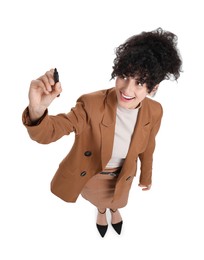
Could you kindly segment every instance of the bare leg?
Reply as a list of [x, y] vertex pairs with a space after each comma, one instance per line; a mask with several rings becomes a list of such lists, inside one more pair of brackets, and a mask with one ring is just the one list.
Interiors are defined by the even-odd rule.
[[122, 221], [122, 218], [120, 213], [118, 209], [110, 209], [111, 215], [111, 223], [114, 224], [118, 223]]
[[97, 224], [102, 225], [107, 225], [106, 210], [106, 208], [98, 208], [97, 223]]

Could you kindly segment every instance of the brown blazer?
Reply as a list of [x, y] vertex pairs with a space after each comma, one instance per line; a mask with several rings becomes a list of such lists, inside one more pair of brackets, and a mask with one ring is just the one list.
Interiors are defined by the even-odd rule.
[[[47, 110], [43, 117], [37, 125], [30, 125], [28, 112], [27, 108], [23, 114], [23, 122], [26, 127], [31, 138], [39, 143], [46, 144], [53, 142], [65, 135], [75, 132], [75, 141], [72, 148], [68, 154], [62, 161], [51, 182], [51, 191], [57, 196], [67, 202], [75, 202], [87, 181], [93, 176], [104, 169], [111, 157], [113, 145], [116, 116], [117, 100], [115, 88], [103, 90], [81, 96], [77, 101], [76, 106], [67, 114], [59, 114], [55, 116], [48, 116]], [[155, 138], [160, 126], [162, 115], [162, 108], [159, 103], [146, 97], [142, 102], [142, 106], [139, 110], [137, 122], [132, 138], [129, 150], [120, 174], [117, 180], [114, 197], [114, 201], [118, 201], [123, 193], [128, 193], [137, 169], [137, 160], [139, 156], [141, 163], [140, 183], [144, 185], [151, 185], [153, 153], [155, 148]]]

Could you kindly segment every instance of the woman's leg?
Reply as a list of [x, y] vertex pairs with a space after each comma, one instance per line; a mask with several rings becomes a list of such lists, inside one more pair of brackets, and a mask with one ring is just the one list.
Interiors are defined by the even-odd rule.
[[112, 218], [111, 221], [112, 226], [116, 232], [120, 235], [122, 229], [122, 225], [123, 223], [122, 218], [118, 209], [110, 209]]
[[97, 221], [96, 221], [98, 225], [107, 225], [108, 224], [107, 221], [106, 212], [106, 208], [98, 208], [98, 210]]
[[102, 208], [100, 208], [100, 211], [98, 208], [98, 215], [96, 225], [99, 232], [102, 237], [104, 237], [107, 231], [108, 227], [106, 216], [106, 207], [104, 210], [104, 207], [102, 212]]
[[118, 223], [122, 221], [122, 218], [120, 213], [118, 209], [110, 209], [111, 215], [111, 223], [114, 224]]

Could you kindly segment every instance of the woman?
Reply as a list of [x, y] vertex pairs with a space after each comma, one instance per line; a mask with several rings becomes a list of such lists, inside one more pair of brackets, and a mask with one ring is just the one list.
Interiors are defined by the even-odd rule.
[[133, 36], [117, 48], [112, 74], [112, 79], [116, 78], [115, 87], [83, 95], [77, 100], [76, 105], [69, 113], [50, 116], [47, 109], [52, 102], [62, 91], [60, 82], [55, 83], [53, 76], [54, 70], [52, 69], [36, 80], [31, 82], [29, 93], [29, 105], [23, 113], [23, 122], [26, 127], [31, 138], [40, 143], [47, 144], [55, 141], [65, 135], [75, 132], [75, 141], [71, 150], [61, 163], [51, 183], [51, 191], [60, 198], [67, 202], [75, 202], [80, 194], [98, 208], [98, 214], [96, 223], [99, 232], [103, 238], [108, 228], [105, 209], [109, 208], [111, 212], [111, 223], [117, 234], [121, 233], [123, 221], [118, 209], [126, 206], [131, 185], [137, 169], [137, 161], [139, 157], [141, 165], [140, 181], [139, 185], [144, 190], [150, 190], [152, 181], [152, 168], [153, 154], [155, 147], [155, 138], [160, 126], [162, 115], [162, 106], [146, 96], [154, 96], [162, 80], [172, 78], [177, 80], [180, 75], [182, 62], [177, 47], [177, 38], [173, 33], [164, 31], [160, 28], [154, 31], [146, 32]]

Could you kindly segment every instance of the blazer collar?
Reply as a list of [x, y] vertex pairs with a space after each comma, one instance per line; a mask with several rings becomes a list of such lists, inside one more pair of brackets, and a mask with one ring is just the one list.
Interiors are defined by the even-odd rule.
[[[117, 98], [116, 94], [115, 87], [108, 90], [105, 102], [105, 107], [104, 116], [102, 120], [102, 124], [107, 127], [113, 125], [111, 124], [115, 124], [116, 117], [117, 103]], [[144, 126], [150, 123], [150, 113], [148, 107], [148, 98], [145, 98], [141, 103], [141, 105], [139, 109], [137, 124], [137, 125]]]

